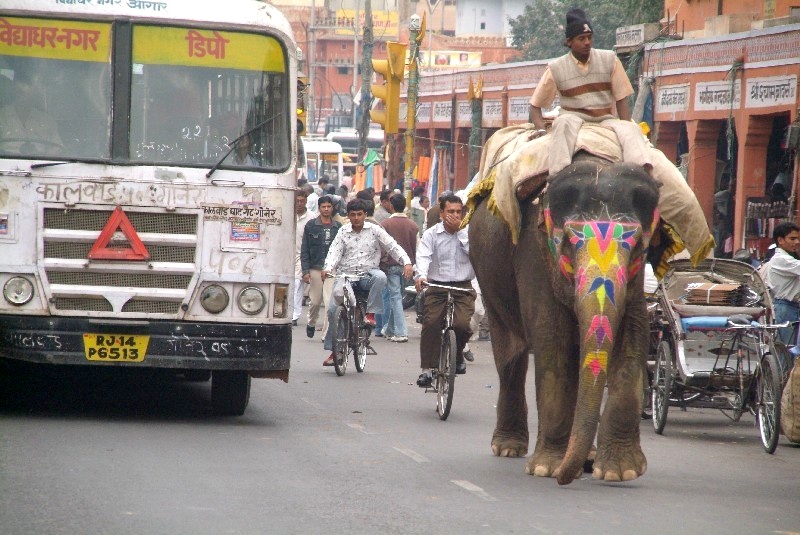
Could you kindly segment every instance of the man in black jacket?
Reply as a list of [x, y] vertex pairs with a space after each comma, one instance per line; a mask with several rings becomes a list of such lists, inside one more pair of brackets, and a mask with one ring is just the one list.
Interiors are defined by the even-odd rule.
[[313, 338], [315, 329], [323, 331], [323, 337], [327, 326], [327, 314], [322, 314], [322, 325], [317, 328], [320, 309], [326, 310], [332, 291], [334, 279], [330, 278], [323, 281], [321, 277], [321, 272], [330, 246], [339, 229], [342, 225], [332, 217], [334, 204], [330, 196], [324, 195], [318, 199], [319, 216], [306, 224], [301, 247], [301, 266], [304, 282], [310, 284], [309, 295], [310, 300], [306, 333], [309, 338]]

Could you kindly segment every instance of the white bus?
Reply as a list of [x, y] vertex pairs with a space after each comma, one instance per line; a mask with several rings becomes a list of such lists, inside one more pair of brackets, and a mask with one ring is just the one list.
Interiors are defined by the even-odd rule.
[[[358, 158], [359, 138], [356, 129], [348, 128], [337, 131], [329, 132], [325, 137], [328, 141], [332, 141], [340, 144], [342, 148], [343, 153], [347, 155], [355, 162]], [[381, 155], [383, 155], [384, 145], [384, 134], [383, 130], [369, 129], [367, 137], [367, 147], [375, 150]]]
[[322, 176], [329, 176], [331, 184], [338, 185], [340, 179], [343, 175], [344, 168], [343, 151], [341, 145], [334, 142], [310, 138], [302, 138], [304, 165], [305, 178], [312, 184], [316, 184]]
[[219, 414], [242, 414], [248, 404], [251, 377], [288, 378], [291, 344], [291, 300], [294, 273], [294, 205], [296, 150], [296, 47], [288, 21], [274, 6], [252, 0], [201, 1], [193, 0], [3, 0], [0, 8], [0, 358], [49, 364], [168, 368], [185, 375], [211, 379], [212, 408]]

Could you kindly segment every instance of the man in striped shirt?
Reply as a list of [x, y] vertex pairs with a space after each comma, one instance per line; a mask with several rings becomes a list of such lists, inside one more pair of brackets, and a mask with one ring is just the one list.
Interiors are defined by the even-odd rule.
[[[470, 320], [474, 312], [475, 293], [471, 284], [475, 274], [470, 262], [468, 231], [461, 228], [463, 200], [452, 193], [440, 199], [440, 222], [425, 231], [417, 248], [416, 260], [417, 264], [416, 288], [418, 292], [422, 290], [426, 282], [462, 288], [470, 292], [452, 292], [455, 303], [453, 325], [457, 342], [457, 374], [467, 373], [463, 353], [464, 346], [471, 336]], [[447, 302], [447, 290], [432, 286], [425, 289], [423, 321], [421, 333], [420, 352], [422, 373], [417, 380], [417, 385], [425, 389], [433, 384], [431, 370], [437, 366], [441, 343], [441, 335]]]
[[639, 126], [631, 121], [631, 113], [628, 99], [634, 92], [620, 61], [613, 51], [592, 48], [593, 30], [587, 16], [581, 9], [573, 8], [566, 14], [566, 45], [571, 51], [550, 63], [545, 71], [530, 100], [532, 121], [536, 128], [536, 137], [546, 134], [542, 109], [550, 106], [558, 92], [560, 96], [560, 112], [552, 126], [552, 138], [549, 145], [549, 173], [551, 177], [571, 164], [579, 130], [584, 122], [599, 123], [614, 130], [622, 148], [623, 160], [639, 165], [649, 170], [653, 167], [649, 149]]

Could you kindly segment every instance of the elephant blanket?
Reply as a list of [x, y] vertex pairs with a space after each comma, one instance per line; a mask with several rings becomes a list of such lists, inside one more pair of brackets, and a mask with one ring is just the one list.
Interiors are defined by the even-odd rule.
[[[480, 198], [489, 197], [487, 208], [509, 226], [513, 242], [517, 243], [521, 221], [519, 201], [545, 184], [548, 173], [548, 148], [551, 136], [547, 135], [534, 139], [529, 139], [536, 129], [531, 123], [503, 128], [489, 138], [482, 152], [479, 172], [480, 180], [470, 191], [467, 205], [471, 214]], [[652, 176], [661, 183], [658, 207], [662, 222], [662, 232], [671, 244], [663, 250], [655, 271], [659, 279], [666, 271], [668, 259], [686, 248], [694, 265], [705, 259], [715, 245], [703, 212], [692, 191], [675, 165], [659, 150], [651, 146], [654, 167]], [[575, 152], [584, 151], [614, 163], [622, 161], [622, 152], [613, 129], [586, 122], [582, 127], [576, 143]], [[468, 214], [464, 224], [470, 219]]]

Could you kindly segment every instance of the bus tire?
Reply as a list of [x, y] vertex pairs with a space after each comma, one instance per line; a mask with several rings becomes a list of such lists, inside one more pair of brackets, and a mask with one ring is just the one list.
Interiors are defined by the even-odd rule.
[[220, 416], [239, 416], [244, 413], [249, 401], [251, 378], [247, 371], [214, 370], [211, 379], [211, 402], [213, 413]]

